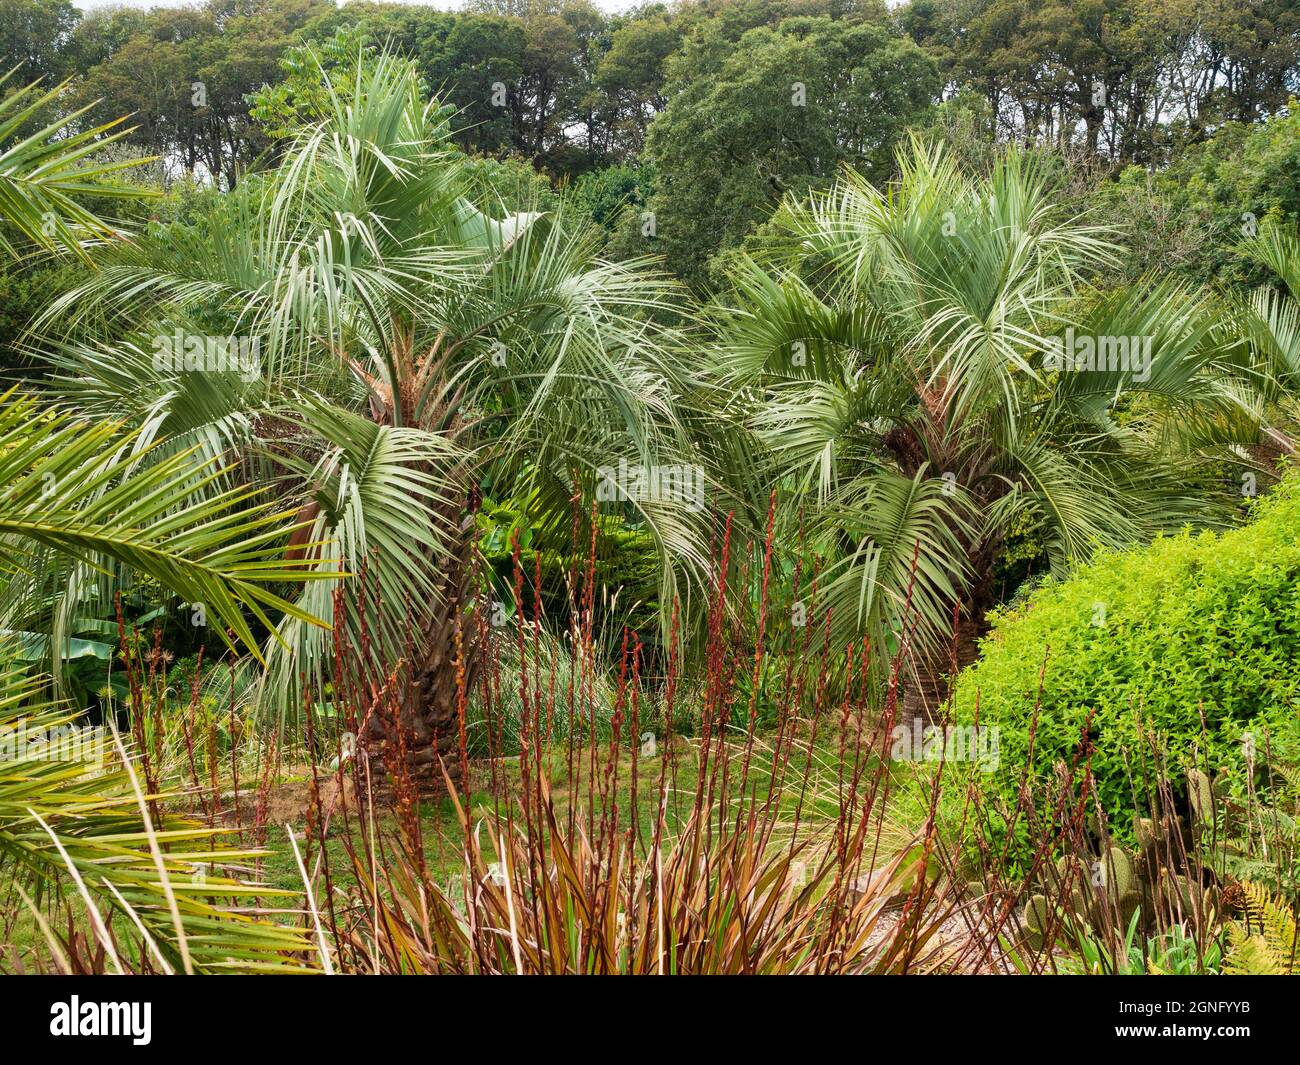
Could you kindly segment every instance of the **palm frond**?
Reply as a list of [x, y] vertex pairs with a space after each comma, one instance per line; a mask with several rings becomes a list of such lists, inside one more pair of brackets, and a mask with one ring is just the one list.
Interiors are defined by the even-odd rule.
[[0, 865], [7, 881], [31, 888], [36, 900], [61, 897], [64, 880], [70, 877], [89, 912], [91, 925], [110, 954], [116, 941], [134, 939], [134, 933], [110, 935], [102, 913], [113, 911], [140, 931], [151, 968], [165, 972], [293, 972], [309, 968], [301, 959], [311, 954], [311, 943], [296, 922], [280, 923], [268, 918], [280, 902], [291, 918], [299, 900], [294, 893], [234, 878], [228, 872], [263, 853], [223, 845], [219, 830], [170, 815], [159, 817], [160, 796], [144, 796], [133, 768], [111, 736], [84, 723], [79, 713], [39, 699], [40, 680], [8, 665], [0, 665]]
[[[122, 119], [78, 131], [79, 121], [93, 105], [59, 117], [35, 130], [27, 128], [56, 105], [68, 83], [43, 91], [37, 82], [9, 91], [8, 85], [17, 73], [17, 68], [0, 76], [0, 218], [14, 226], [28, 240], [44, 250], [69, 250], [86, 259], [86, 245], [119, 235], [117, 229], [82, 204], [83, 197], [134, 198], [153, 194], [146, 190], [108, 181], [109, 177], [140, 163], [135, 160], [104, 162], [93, 158], [103, 147], [125, 136], [130, 130], [120, 128]], [[0, 248], [10, 255], [18, 252], [0, 229]]]
[[308, 625], [326, 624], [289, 603], [276, 589], [284, 582], [297, 582], [313, 576], [283, 556], [289, 530], [285, 515], [254, 499], [256, 492], [240, 488], [203, 493], [222, 471], [183, 452], [149, 466], [135, 452], [133, 435], [108, 422], [88, 424], [60, 411], [39, 414], [33, 399], [10, 392], [0, 396], [0, 567], [17, 572], [31, 567], [33, 546], [63, 551], [92, 568], [102, 568], [105, 557], [152, 578], [188, 602], [201, 604], [219, 624], [219, 638], [234, 647], [236, 641], [257, 648], [245, 609], [269, 629], [284, 611]]

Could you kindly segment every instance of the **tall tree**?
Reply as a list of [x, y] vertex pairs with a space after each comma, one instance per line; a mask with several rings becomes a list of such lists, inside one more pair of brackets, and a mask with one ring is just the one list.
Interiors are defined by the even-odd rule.
[[877, 664], [910, 639], [907, 709], [919, 714], [942, 699], [952, 662], [967, 664], [997, 595], [993, 574], [1008, 534], [1019, 520], [1042, 523], [1052, 568], [1060, 570], [1101, 547], [1125, 545], [1189, 521], [1213, 521], [1232, 504], [1231, 490], [1213, 483], [1195, 458], [1259, 439], [1261, 411], [1251, 387], [1215, 331], [1214, 307], [1192, 289], [1164, 283], [1088, 295], [1082, 277], [1114, 255], [1104, 231], [1061, 213], [1042, 171], [1020, 152], [1006, 155], [986, 178], [963, 176], [939, 149], [916, 149], [904, 157], [898, 184], [878, 188], [854, 173], [806, 202], [788, 201], [772, 226], [781, 235], [762, 262], [745, 257], [733, 267], [734, 305], [719, 312], [718, 379], [732, 382], [734, 409], [749, 410], [748, 425], [770, 456], [770, 485], [805, 494], [809, 542], [828, 557], [820, 606], [829, 607], [837, 647], [868, 634]]
[[1184, 143], [1198, 140], [1224, 120], [1253, 121], [1279, 112], [1300, 84], [1300, 16], [1287, 0], [1157, 0], [1147, 3], [1125, 0], [913, 0], [898, 13], [903, 27], [946, 71], [949, 94], [968, 88], [984, 94], [1006, 140], [1034, 139], [1082, 148], [1114, 161], [1161, 165]]
[[[109, 40], [95, 40], [88, 26], [77, 43], [90, 54], [106, 52], [102, 59], [84, 72], [78, 98], [94, 107], [91, 114], [98, 118], [117, 108], [132, 111], [134, 128], [127, 141], [146, 153], [161, 156], [169, 174], [197, 174], [230, 189], [270, 142], [249, 116], [248, 96], [268, 83], [280, 80], [279, 59], [298, 30], [328, 6], [320, 0], [210, 0], [204, 7], [178, 10], [154, 9], [137, 25], [115, 21], [96, 22]], [[131, 31], [121, 40], [123, 26]]]
[[640, 17], [630, 18], [612, 32], [609, 50], [600, 58], [595, 75], [595, 84], [601, 99], [599, 105], [606, 128], [603, 150], [622, 159], [638, 155], [642, 150], [650, 121], [667, 105], [665, 86], [667, 61], [683, 44], [684, 21], [666, 12], [651, 11]]
[[707, 259], [716, 251], [736, 245], [773, 210], [787, 192], [799, 194], [828, 183], [842, 164], [851, 164], [877, 180], [888, 175], [897, 138], [927, 110], [940, 85], [933, 63], [909, 40], [896, 36], [886, 23], [798, 17], [748, 30], [736, 41], [726, 15], [701, 26], [669, 65], [668, 105], [649, 128], [646, 156], [656, 169], [656, 190], [651, 202], [655, 237], [645, 245], [665, 254], [674, 270], [694, 283], [705, 284]]
[[60, 80], [71, 73], [66, 46], [81, 17], [70, 0], [0, 0], [0, 74], [22, 65], [24, 77], [30, 81], [43, 78], [52, 82]]
[[[276, 483], [314, 524], [309, 540], [334, 543], [354, 575], [308, 587], [301, 609], [328, 613], [338, 589], [342, 638], [376, 685], [401, 668], [402, 718], [412, 769], [438, 781], [437, 758], [455, 752], [457, 627], [471, 681], [482, 602], [469, 580], [479, 484], [538, 495], [555, 513], [567, 513], [574, 491], [593, 486], [601, 466], [681, 461], [688, 445], [673, 408], [672, 332], [656, 321], [675, 314], [680, 293], [640, 263], [613, 265], [594, 259], [592, 241], [557, 217], [532, 211], [494, 220], [464, 199], [465, 159], [450, 146], [446, 112], [424, 100], [415, 65], [389, 56], [364, 63], [326, 90], [323, 117], [300, 130], [278, 168], [228, 194], [195, 226], [173, 228], [102, 260], [97, 276], [59, 301], [49, 317], [56, 366], [63, 371], [69, 401], [87, 411], [147, 425], [170, 448], [241, 454], [252, 483]], [[318, 693], [334, 671], [334, 647], [313, 629], [291, 621], [269, 645], [268, 702], [292, 714], [301, 710], [301, 677]], [[260, 337], [262, 359], [254, 374], [193, 375], [151, 359], [148, 345], [178, 329]], [[670, 603], [674, 576], [703, 566], [699, 520], [681, 500], [633, 501], [657, 541]], [[111, 346], [77, 329], [106, 315], [133, 333]], [[374, 720], [371, 724], [394, 742], [393, 723]]]

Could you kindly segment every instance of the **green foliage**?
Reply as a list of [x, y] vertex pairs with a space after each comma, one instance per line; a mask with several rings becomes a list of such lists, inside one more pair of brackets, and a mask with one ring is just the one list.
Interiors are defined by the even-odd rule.
[[643, 207], [649, 199], [654, 181], [653, 168], [617, 164], [582, 175], [572, 186], [572, 200], [575, 206], [608, 232], [612, 232], [628, 210]]
[[268, 615], [290, 616], [302, 624], [324, 626], [320, 616], [308, 614], [277, 594], [283, 582], [298, 582], [309, 576], [283, 553], [289, 524], [268, 503], [255, 503], [256, 490], [221, 488], [222, 470], [187, 451], [172, 454], [142, 469], [139, 461], [148, 449], [132, 452], [138, 434], [124, 432], [113, 422], [86, 423], [58, 413], [38, 414], [33, 400], [10, 392], [0, 395], [0, 571], [9, 576], [39, 572], [51, 564], [45, 552], [56, 552], [102, 572], [110, 561], [153, 578], [188, 602], [203, 604], [212, 615], [220, 638], [233, 648], [239, 642], [255, 650], [255, 642], [245, 608], [266, 627], [272, 627]]
[[134, 116], [127, 142], [148, 154], [165, 156], [173, 168], [206, 177], [232, 188], [270, 143], [261, 126], [250, 117], [247, 96], [280, 78], [280, 57], [311, 18], [331, 9], [323, 0], [250, 0], [236, 4], [210, 0], [194, 9], [159, 8], [127, 17], [108, 16], [88, 19], [77, 30], [76, 47], [84, 53], [75, 97], [101, 122], [128, 112]]
[[[1279, 111], [1294, 86], [1294, 70], [1300, 55], [1300, 14], [1291, 0], [1098, 0], [913, 0], [898, 13], [904, 29], [934, 57], [950, 82], [985, 93], [1000, 130], [1025, 141], [1068, 142], [1081, 139], [1087, 151], [1146, 164], [1165, 162], [1170, 152], [1201, 139], [1206, 131], [1225, 121], [1250, 121]], [[1156, 109], [1152, 100], [1166, 98]]]
[[526, 211], [558, 211], [563, 201], [548, 178], [533, 167], [527, 160], [517, 157], [508, 157], [500, 160], [484, 156], [468, 157], [464, 163], [465, 179], [471, 198], [495, 217]]
[[44, 92], [37, 83], [21, 84], [11, 72], [0, 72], [0, 254], [9, 259], [21, 250], [20, 239], [45, 251], [71, 251], [85, 258], [85, 244], [117, 236], [117, 230], [83, 201], [89, 195], [110, 199], [135, 199], [155, 193], [116, 182], [119, 173], [136, 165], [134, 160], [105, 158], [103, 149], [128, 135], [119, 117], [83, 129], [87, 108], [50, 117], [49, 112], [62, 95], [64, 85]]
[[[646, 645], [658, 642], [660, 564], [653, 537], [646, 529], [631, 527], [612, 515], [599, 523], [595, 557], [590, 559], [589, 541], [573, 545], [570, 525], [555, 522], [535, 496], [530, 506], [515, 498], [497, 502], [485, 498], [477, 517], [480, 550], [488, 565], [501, 602], [513, 613], [514, 580], [513, 541], [518, 537], [521, 568], [527, 589], [531, 589], [540, 565], [543, 616], [565, 625], [577, 612], [577, 598], [583, 590], [572, 583], [585, 581], [589, 563], [597, 590], [593, 604], [595, 632], [603, 635], [607, 655], [617, 658], [624, 624]], [[532, 616], [531, 593], [526, 591], [525, 615]], [[580, 524], [580, 542], [588, 525]]]
[[1216, 939], [1199, 948], [1196, 939], [1180, 924], [1174, 924], [1162, 933], [1143, 939], [1137, 935], [1139, 925], [1134, 921], [1118, 950], [1112, 952], [1096, 940], [1084, 938], [1078, 945], [1077, 963], [1066, 959], [1061, 966], [1061, 972], [1072, 973], [1077, 969], [1083, 974], [1146, 975], [1218, 975], [1223, 966], [1223, 947]]
[[1209, 943], [1199, 955], [1196, 942], [1180, 924], [1174, 924], [1163, 935], [1147, 940], [1145, 969], [1138, 967], [1138, 960], [1130, 955], [1130, 972], [1137, 974], [1144, 971], [1154, 975], [1218, 975], [1222, 970], [1224, 962], [1222, 945], [1217, 941]]
[[[316, 19], [305, 31], [307, 41], [319, 42], [338, 32], [359, 33], [369, 45], [413, 60], [428, 88], [454, 106], [452, 125], [458, 144], [468, 153], [523, 156], [541, 168], [564, 174], [580, 172], [611, 148], [599, 102], [593, 99], [595, 66], [608, 43], [608, 19], [586, 3], [572, 2], [521, 12], [475, 11], [447, 12], [411, 5], [353, 3]], [[585, 120], [588, 134], [585, 145], [570, 137], [569, 129]]]
[[[163, 795], [146, 798], [135, 768], [109, 734], [85, 728], [78, 712], [41, 700], [39, 683], [18, 670], [0, 666], [0, 744], [5, 772], [0, 777], [0, 875], [37, 917], [55, 958], [66, 971], [67, 961], [40, 912], [62, 896], [61, 884], [69, 877], [109, 957], [109, 968], [120, 972], [130, 961], [121, 938], [115, 948], [101, 917], [112, 912], [139, 929], [148, 948], [147, 966], [161, 972], [251, 972], [300, 971], [308, 967], [309, 938], [293, 922], [275, 922], [276, 904], [295, 899], [293, 894], [222, 874], [226, 865], [237, 867], [262, 853], [229, 846], [222, 830], [161, 812]], [[193, 890], [201, 875], [204, 891]]]
[[79, 13], [69, 0], [0, 0], [0, 71], [8, 71], [21, 64], [25, 79], [47, 78], [56, 81], [70, 74], [70, 61], [74, 56], [64, 47], [68, 36], [79, 20]]
[[288, 47], [278, 61], [282, 77], [273, 84], [264, 85], [248, 97], [251, 117], [263, 127], [268, 136], [278, 138], [291, 137], [302, 125], [320, 121], [326, 117], [330, 101], [325, 79], [339, 80], [354, 76], [358, 63], [375, 57], [375, 51], [361, 25], [340, 26], [333, 36], [310, 44], [298, 44]]
[[1129, 270], [1175, 270], [1201, 283], [1225, 281], [1254, 286], [1266, 280], [1266, 271], [1241, 254], [1241, 244], [1272, 222], [1291, 232], [1300, 221], [1300, 114], [1293, 99], [1287, 112], [1258, 124], [1228, 122], [1202, 143], [1189, 147], [1156, 175], [1134, 165], [1123, 171], [1115, 182], [1099, 185], [1095, 202], [1099, 217], [1118, 225], [1120, 238], [1130, 250]]
[[[353, 63], [365, 51], [386, 51], [414, 61], [427, 91], [450, 106], [454, 139], [469, 155], [521, 159], [563, 183], [608, 166], [659, 164], [663, 180], [654, 209], [667, 224], [655, 245], [625, 223], [606, 247], [617, 260], [659, 250], [681, 276], [704, 286], [720, 282], [722, 260], [760, 224], [785, 192], [825, 186], [841, 161], [881, 179], [891, 166], [890, 145], [904, 127], [919, 124], [964, 162], [986, 166], [1000, 143], [1036, 144], [1085, 177], [1079, 197], [1121, 230], [1129, 256], [1119, 271], [1128, 280], [1154, 267], [1206, 281], [1224, 275], [1259, 280], [1231, 250], [1242, 214], [1288, 219], [1295, 185], [1294, 107], [1300, 23], [1290, 0], [1157, 0], [914, 0], [891, 11], [875, 0], [727, 0], [671, 7], [655, 3], [608, 15], [586, 0], [476, 3], [454, 13], [423, 6], [356, 0], [339, 8], [320, 0], [209, 0], [188, 10], [97, 9], [82, 17], [67, 0], [1, 0], [0, 71], [24, 62], [24, 78], [73, 76], [72, 98], [102, 118], [133, 112], [135, 150], [165, 156], [169, 177], [182, 172], [229, 186], [276, 157], [279, 139], [324, 99], [302, 46], [316, 47], [328, 69]], [[805, 85], [806, 107], [790, 106], [795, 82]], [[191, 102], [199, 83], [207, 100]]]
[[603, 111], [616, 143], [625, 146], [625, 154], [639, 153], [643, 146], [647, 128], [654, 115], [662, 111], [667, 102], [664, 87], [666, 63], [681, 46], [688, 12], [670, 12], [649, 5], [645, 10], [621, 22], [610, 35], [608, 49], [600, 59], [595, 76], [596, 86], [604, 104]]
[[46, 261], [41, 263], [0, 262], [0, 373], [27, 367], [29, 361], [20, 346], [21, 340], [31, 323], [53, 298], [83, 280], [85, 267], [79, 263]]
[[1000, 729], [1001, 771], [989, 783], [1014, 805], [1019, 773], [1029, 754], [1029, 732], [1042, 674], [1041, 705], [1031, 770], [1045, 781], [1057, 761], [1072, 762], [1090, 713], [1091, 770], [1114, 833], [1128, 838], [1134, 814], [1146, 812], [1151, 796], [1143, 729], [1156, 733], [1172, 757], [1191, 767], [1199, 763], [1230, 770], [1241, 761], [1244, 736], [1284, 730], [1295, 719], [1300, 693], [1300, 606], [1295, 593], [1300, 569], [1300, 478], [1293, 476], [1253, 506], [1250, 525], [1227, 533], [1166, 536], [1141, 549], [1103, 555], [1068, 579], [1051, 582], [1032, 593], [1025, 604], [997, 614], [979, 662], [961, 676], [955, 698], [955, 717], [973, 721], [977, 700], [980, 725]]
[[657, 232], [646, 248], [666, 254], [672, 269], [691, 282], [704, 283], [709, 255], [736, 245], [790, 193], [800, 197], [813, 187], [825, 187], [845, 162], [877, 182], [890, 174], [896, 140], [926, 110], [940, 85], [933, 63], [909, 40], [897, 38], [885, 24], [799, 17], [753, 28], [738, 37], [730, 20], [722, 17], [701, 27], [669, 65], [668, 106], [649, 128], [646, 155], [656, 168], [656, 190], [651, 202]]

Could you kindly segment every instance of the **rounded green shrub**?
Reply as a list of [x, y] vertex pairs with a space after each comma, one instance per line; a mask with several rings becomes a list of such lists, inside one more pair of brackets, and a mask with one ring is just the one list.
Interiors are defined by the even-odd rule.
[[1291, 475], [1268, 496], [1252, 503], [1249, 523], [1230, 532], [1164, 536], [1143, 548], [1103, 554], [1064, 579], [1042, 585], [1023, 602], [996, 615], [979, 659], [957, 679], [953, 718], [966, 725], [974, 721], [978, 702], [979, 725], [998, 729], [999, 765], [986, 782], [1009, 808], [1014, 807], [1041, 681], [1041, 705], [1033, 752], [1033, 777], [1049, 781], [1054, 763], [1072, 764], [1090, 711], [1091, 770], [1114, 835], [1130, 838], [1135, 810], [1147, 811], [1152, 764], [1150, 735], [1157, 737], [1173, 780], [1184, 780], [1181, 769], [1192, 765], [1240, 772], [1248, 732], [1262, 753], [1263, 733], [1290, 735], [1295, 730], [1300, 699], [1300, 476]]

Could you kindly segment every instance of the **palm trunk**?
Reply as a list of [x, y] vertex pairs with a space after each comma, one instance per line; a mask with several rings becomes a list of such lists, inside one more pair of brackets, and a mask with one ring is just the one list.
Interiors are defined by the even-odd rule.
[[955, 675], [974, 661], [978, 652], [978, 640], [987, 627], [983, 615], [973, 619], [963, 610], [958, 622], [956, 631], [945, 645], [928, 648], [917, 647], [911, 651], [904, 679], [905, 686], [899, 722], [906, 725], [918, 717], [926, 724], [936, 723], [942, 716], [941, 710], [951, 691]]
[[465, 787], [460, 749], [459, 690], [457, 679], [456, 625], [459, 618], [461, 625], [460, 657], [463, 670], [463, 689], [468, 697], [476, 681], [480, 660], [477, 627], [467, 617], [465, 606], [471, 594], [475, 524], [473, 511], [467, 508], [460, 519], [457, 545], [441, 563], [437, 599], [424, 610], [422, 622], [412, 636], [397, 701], [399, 720], [372, 718], [374, 737], [387, 749], [387, 760], [391, 765], [399, 755], [406, 775], [424, 795], [441, 793], [445, 786], [444, 771], [458, 790]]
[[967, 560], [974, 578], [959, 606], [955, 629], [941, 645], [913, 647], [904, 678], [905, 685], [900, 722], [907, 724], [918, 717], [928, 724], [938, 721], [958, 674], [975, 660], [978, 654], [978, 642], [988, 631], [987, 614], [995, 602], [993, 568], [1002, 540], [999, 536], [992, 541], [968, 548]]
[[[434, 517], [442, 529], [455, 529], [447, 554], [439, 559], [429, 552], [429, 565], [436, 570], [434, 599], [428, 604], [412, 604], [413, 625], [408, 641], [397, 700], [397, 719], [372, 717], [371, 734], [380, 745], [386, 765], [395, 766], [425, 795], [441, 793], [447, 776], [459, 790], [467, 786], [460, 748], [459, 694], [473, 692], [481, 659], [477, 626], [466, 610], [473, 594], [477, 493], [471, 468], [452, 469], [447, 502]], [[400, 404], [403, 424], [414, 424], [417, 393], [427, 395], [419, 423], [425, 429], [454, 436], [459, 426], [460, 393], [449, 394], [445, 374], [447, 354], [437, 342], [423, 358], [405, 364], [396, 389], [385, 388], [371, 377], [371, 418], [391, 425], [396, 404]], [[458, 620], [461, 628], [458, 656], [456, 632]], [[410, 359], [410, 346], [401, 353]], [[458, 668], [464, 671], [458, 685]]]

